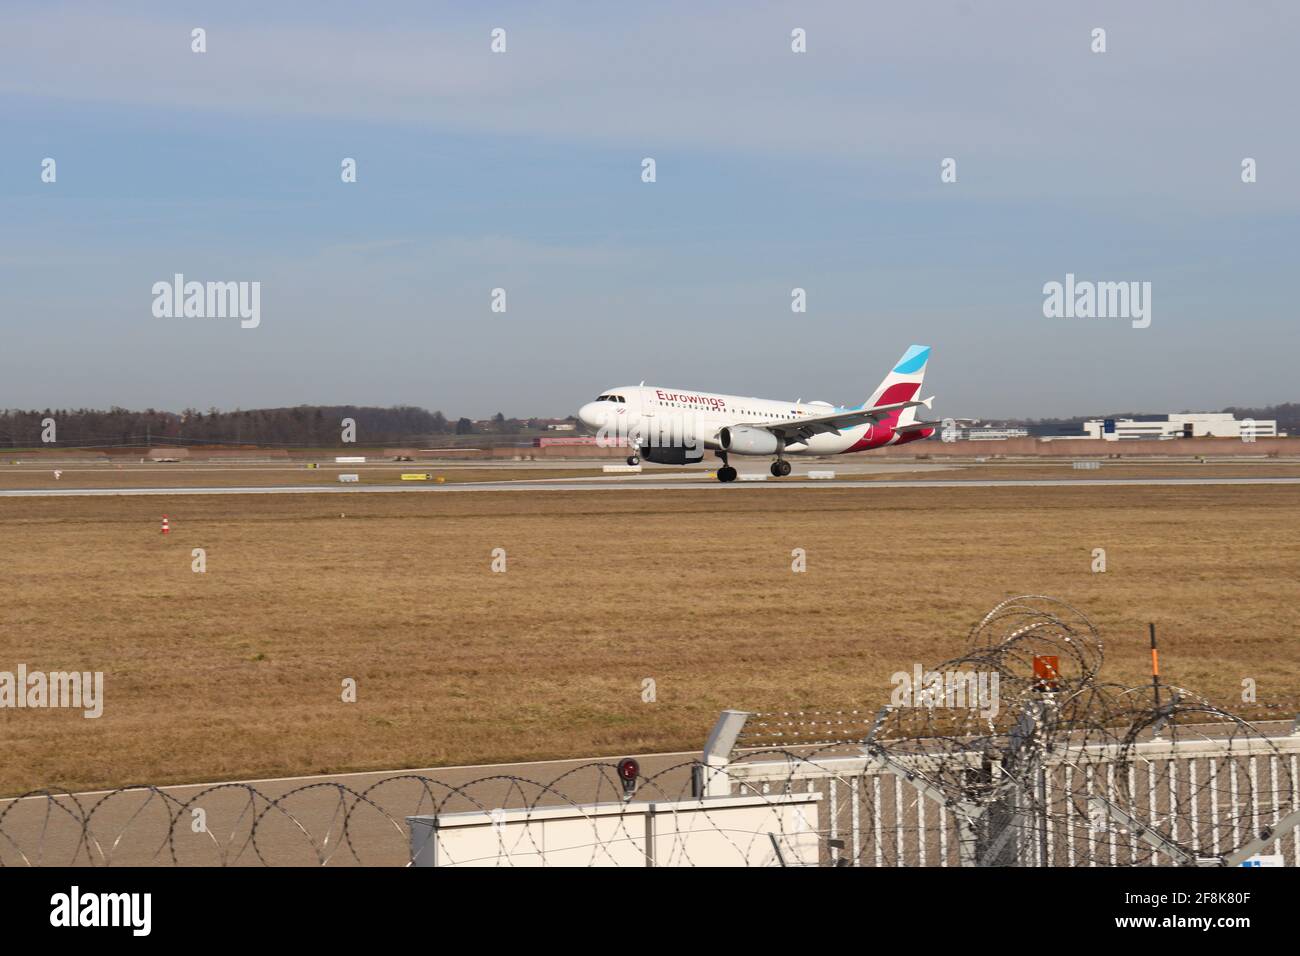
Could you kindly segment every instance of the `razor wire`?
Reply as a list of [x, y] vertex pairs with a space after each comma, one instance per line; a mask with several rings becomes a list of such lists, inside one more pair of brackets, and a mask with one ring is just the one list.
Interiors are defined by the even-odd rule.
[[[417, 862], [412, 819], [430, 822], [439, 865], [655, 865], [1048, 866], [1229, 865], [1259, 853], [1300, 866], [1300, 739], [1292, 726], [1264, 727], [1182, 687], [1127, 687], [1103, 680], [1103, 642], [1096, 626], [1078, 610], [1051, 598], [1026, 595], [1000, 603], [970, 630], [965, 653], [924, 673], [921, 699], [877, 709], [811, 710], [749, 714], [730, 754], [675, 763], [625, 782], [611, 761], [589, 761], [545, 779], [498, 773], [459, 780], [406, 772], [357, 783], [325, 779], [283, 789], [240, 782], [191, 787], [126, 787], [90, 795], [45, 789], [0, 801], [0, 865], [409, 865]], [[964, 690], [979, 696], [972, 673], [996, 687], [996, 701], [949, 699]]]

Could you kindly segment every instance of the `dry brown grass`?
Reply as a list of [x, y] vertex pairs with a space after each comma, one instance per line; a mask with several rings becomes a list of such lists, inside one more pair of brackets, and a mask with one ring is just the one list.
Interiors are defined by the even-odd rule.
[[153, 463], [122, 466], [110, 465], [75, 465], [62, 467], [62, 477], [55, 479], [52, 467], [22, 466], [0, 466], [0, 489], [163, 488], [304, 486], [333, 486], [339, 483], [338, 474], [359, 474], [360, 484], [410, 485], [400, 477], [403, 473], [428, 474], [443, 478], [445, 483], [595, 477], [603, 474], [599, 464], [579, 463], [566, 467], [527, 468], [515, 467], [477, 468], [460, 466], [450, 467], [421, 463], [340, 466], [331, 464], [317, 469], [283, 463], [262, 465]]
[[[1147, 620], [1159, 622], [1166, 679], [1203, 691], [1230, 695], [1253, 676], [1264, 699], [1300, 689], [1296, 607], [1300, 606], [1300, 487], [993, 489], [635, 491], [328, 496], [0, 499], [0, 670], [103, 670], [108, 701], [99, 721], [64, 711], [0, 711], [0, 793], [51, 785], [75, 788], [697, 748], [719, 708], [870, 707], [887, 699], [889, 674], [958, 655], [971, 622], [1006, 595], [1053, 594], [1091, 613], [1107, 638], [1108, 675], [1131, 683], [1145, 679]], [[1108, 549], [1109, 573], [1089, 573], [1093, 547]], [[208, 573], [190, 572], [192, 547], [207, 548]], [[491, 550], [507, 548], [508, 573], [490, 573]], [[340, 681], [358, 680], [359, 703], [340, 702]], [[789, 570], [794, 547], [808, 549], [808, 573]], [[658, 703], [640, 702], [643, 677], [657, 680]], [[161, 513], [172, 516], [172, 535], [157, 532]]]
[[[1250, 460], [1238, 462], [1122, 461], [1104, 461], [1097, 470], [1074, 470], [1070, 461], [1039, 460], [1035, 461], [993, 462], [974, 464], [959, 464], [952, 468], [905, 475], [872, 475], [875, 479], [897, 477], [937, 480], [972, 479], [1009, 480], [1053, 479], [1096, 480], [1142, 478], [1170, 479], [1300, 477], [1300, 461]], [[933, 464], [943, 464], [940, 459]]]

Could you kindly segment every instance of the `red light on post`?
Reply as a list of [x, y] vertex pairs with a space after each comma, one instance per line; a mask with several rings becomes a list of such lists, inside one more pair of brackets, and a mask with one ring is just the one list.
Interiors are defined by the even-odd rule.
[[630, 799], [635, 791], [639, 777], [639, 763], [633, 758], [624, 758], [617, 764], [617, 773], [622, 783], [625, 800]]

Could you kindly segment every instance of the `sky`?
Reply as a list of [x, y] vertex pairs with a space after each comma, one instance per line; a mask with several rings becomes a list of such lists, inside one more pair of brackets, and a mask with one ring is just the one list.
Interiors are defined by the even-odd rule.
[[[0, 42], [0, 407], [247, 408], [303, 404], [417, 405], [454, 415], [566, 415], [608, 387], [644, 381], [682, 389], [860, 403], [912, 342], [933, 346], [926, 388], [944, 415], [985, 418], [1218, 409], [1298, 400], [1296, 288], [1300, 187], [1294, 96], [1299, 87], [1300, 7], [1292, 3], [683, 3], [68, 3], [7, 0]], [[260, 320], [155, 315], [153, 285], [179, 273], [192, 282], [260, 282]], [[1045, 283], [1078, 280], [1151, 283], [1151, 320], [1044, 316]], [[191, 51], [193, 29], [206, 30], [206, 53]], [[791, 311], [794, 288], [806, 290], [806, 312]], [[343, 159], [356, 160], [356, 182], [342, 182]], [[807, 52], [792, 51], [792, 30], [805, 30]], [[1255, 160], [1256, 182], [1242, 182], [1243, 159]], [[493, 312], [493, 289], [505, 289], [505, 312]], [[947, 158], [955, 160], [956, 182], [940, 181]], [[45, 159], [55, 159], [55, 182], [41, 181]], [[655, 160], [655, 182], [643, 182], [643, 159]], [[490, 49], [496, 28], [505, 31], [505, 53]]]

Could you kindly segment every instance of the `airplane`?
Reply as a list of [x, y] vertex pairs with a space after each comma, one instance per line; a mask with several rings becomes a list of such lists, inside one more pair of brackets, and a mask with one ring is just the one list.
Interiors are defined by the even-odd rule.
[[823, 456], [862, 451], [928, 438], [942, 425], [937, 421], [916, 421], [916, 408], [932, 408], [933, 397], [917, 400], [931, 350], [929, 346], [911, 345], [867, 401], [855, 407], [839, 407], [823, 401], [791, 402], [640, 385], [611, 388], [580, 408], [577, 417], [587, 427], [597, 431], [598, 442], [627, 445], [633, 453], [626, 458], [629, 465], [639, 465], [642, 457], [657, 464], [699, 464], [708, 448], [723, 462], [715, 475], [720, 482], [736, 481], [737, 470], [729, 464], [729, 456], [776, 456], [770, 468], [774, 478], [790, 475], [791, 466], [786, 456]]

